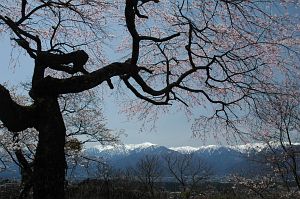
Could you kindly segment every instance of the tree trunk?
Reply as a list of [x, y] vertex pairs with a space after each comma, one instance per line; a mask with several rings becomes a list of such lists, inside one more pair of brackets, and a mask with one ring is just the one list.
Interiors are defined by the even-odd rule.
[[58, 102], [56, 97], [46, 97], [37, 100], [37, 106], [39, 114], [37, 125], [36, 127], [39, 133], [39, 140], [36, 152], [34, 168], [33, 197], [35, 199], [64, 199], [64, 189], [65, 175], [66, 163], [64, 150], [65, 140], [65, 135], [66, 131], [63, 119], [60, 111]]

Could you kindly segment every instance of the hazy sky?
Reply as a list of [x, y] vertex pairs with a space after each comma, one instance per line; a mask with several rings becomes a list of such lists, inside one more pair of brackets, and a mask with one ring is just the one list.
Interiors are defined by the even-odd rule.
[[[156, 125], [156, 129], [150, 132], [147, 129], [141, 132], [142, 122], [137, 120], [128, 120], [125, 116], [121, 114], [118, 105], [114, 104], [114, 100], [109, 99], [104, 102], [103, 106], [104, 114], [107, 119], [107, 125], [108, 127], [117, 131], [123, 129], [128, 136], [122, 136], [122, 142], [126, 144], [133, 144], [145, 142], [150, 142], [161, 145], [170, 146], [182, 146], [186, 145], [193, 146], [198, 146], [203, 145], [203, 143], [200, 139], [192, 137], [191, 124], [187, 120], [186, 116], [181, 112], [174, 111], [161, 117]], [[11, 84], [22, 81], [30, 81], [33, 68], [32, 60], [24, 55], [25, 53], [18, 56], [15, 53], [12, 58], [12, 48], [8, 38], [0, 38], [0, 84], [7, 80]], [[216, 142], [209, 138], [204, 144], [214, 144]], [[107, 86], [106, 84], [99, 86]], [[114, 90], [110, 91], [114, 93]]]

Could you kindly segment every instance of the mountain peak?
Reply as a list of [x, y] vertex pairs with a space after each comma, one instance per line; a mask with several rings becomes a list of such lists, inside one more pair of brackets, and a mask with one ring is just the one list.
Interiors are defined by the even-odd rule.
[[159, 145], [148, 142], [143, 142], [145, 143], [137, 144], [128, 144], [124, 145], [126, 149], [131, 150], [137, 149], [138, 148], [142, 148], [140, 149], [144, 148], [148, 148], [153, 146], [157, 146]]
[[[242, 153], [247, 153], [253, 151], [260, 152], [266, 148], [269, 147], [264, 143], [244, 143], [246, 144], [234, 145], [209, 145], [196, 147], [188, 146], [172, 147], [168, 147], [169, 150], [175, 151], [184, 154], [195, 153], [193, 152], [201, 151], [212, 152], [217, 151], [223, 149], [229, 150], [233, 150]], [[131, 151], [137, 150], [141, 150], [152, 149], [160, 147], [160, 145], [154, 144], [150, 142], [143, 142], [145, 143], [135, 144], [126, 144], [104, 145], [97, 145], [92, 147], [100, 152], [104, 152], [107, 151], [117, 153], [127, 153]], [[277, 143], [272, 143], [273, 147], [277, 147], [280, 145]], [[300, 145], [300, 143], [292, 143], [295, 145]]]
[[179, 147], [171, 147], [168, 149], [182, 153], [192, 153], [200, 149], [201, 148], [196, 147], [186, 146], [183, 146]]
[[143, 142], [145, 143], [137, 144], [124, 144], [106, 145], [96, 145], [91, 148], [93, 148], [97, 149], [99, 152], [108, 151], [121, 152], [125, 153], [126, 152], [135, 150], [140, 149], [144, 149], [155, 146], [159, 146], [158, 145], [148, 142]]

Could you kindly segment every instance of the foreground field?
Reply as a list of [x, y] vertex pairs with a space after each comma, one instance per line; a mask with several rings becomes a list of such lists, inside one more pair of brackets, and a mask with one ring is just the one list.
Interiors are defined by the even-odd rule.
[[[280, 198], [284, 199], [295, 198], [295, 199], [300, 198], [299, 193], [288, 194], [278, 190], [276, 191], [264, 193], [265, 189], [258, 192], [254, 190], [242, 188], [235, 188], [233, 183], [213, 183], [211, 182], [203, 183], [192, 192], [188, 190], [184, 190], [176, 183], [157, 183], [155, 186], [155, 191], [151, 192], [147, 191], [147, 188], [136, 182], [118, 182], [88, 179], [77, 183], [69, 183], [66, 187], [66, 198], [69, 199], [255, 199], [260, 198], [275, 199]], [[2, 181], [0, 187], [0, 199], [17, 199], [20, 192], [20, 183], [12, 181]], [[28, 199], [32, 198], [31, 194]]]

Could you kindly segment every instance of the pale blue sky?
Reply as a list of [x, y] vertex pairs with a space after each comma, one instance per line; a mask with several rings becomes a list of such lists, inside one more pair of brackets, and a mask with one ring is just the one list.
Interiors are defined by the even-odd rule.
[[[122, 136], [122, 141], [126, 144], [133, 144], [145, 142], [150, 142], [161, 145], [170, 146], [181, 146], [185, 145], [194, 146], [198, 146], [203, 145], [203, 142], [199, 139], [192, 137], [191, 124], [187, 120], [186, 116], [181, 112], [173, 111], [161, 117], [156, 124], [156, 129], [150, 132], [147, 129], [141, 132], [142, 122], [137, 120], [130, 120], [120, 113], [120, 109], [113, 100], [104, 100], [103, 106], [104, 114], [107, 119], [107, 126], [112, 129], [117, 130], [124, 129], [127, 136]], [[0, 83], [7, 81], [11, 84], [22, 81], [29, 81], [33, 70], [32, 61], [25, 53], [19, 55], [15, 49], [12, 56], [12, 49], [9, 38], [0, 38]], [[212, 144], [216, 142], [209, 138], [204, 144]], [[106, 84], [99, 86], [107, 86]], [[114, 93], [114, 90], [110, 91]]]

